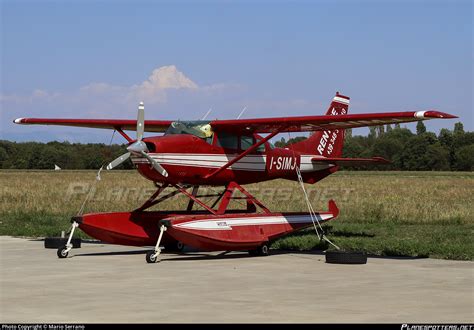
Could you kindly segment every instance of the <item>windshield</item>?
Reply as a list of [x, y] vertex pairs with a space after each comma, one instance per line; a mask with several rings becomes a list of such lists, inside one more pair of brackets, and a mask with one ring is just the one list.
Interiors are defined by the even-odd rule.
[[165, 133], [165, 135], [180, 134], [189, 134], [205, 139], [212, 137], [213, 133], [211, 126], [209, 121], [177, 121], [171, 123], [171, 124]]

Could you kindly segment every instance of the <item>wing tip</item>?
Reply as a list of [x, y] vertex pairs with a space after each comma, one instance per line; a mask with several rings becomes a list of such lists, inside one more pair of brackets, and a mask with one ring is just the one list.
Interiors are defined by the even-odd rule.
[[414, 113], [414, 117], [422, 119], [425, 118], [429, 119], [431, 118], [448, 119], [459, 118], [458, 116], [434, 110], [430, 110], [426, 111], [418, 111]]
[[14, 119], [13, 122], [13, 123], [18, 124], [22, 124], [24, 123], [24, 119], [26, 118], [16, 118], [18, 119]]

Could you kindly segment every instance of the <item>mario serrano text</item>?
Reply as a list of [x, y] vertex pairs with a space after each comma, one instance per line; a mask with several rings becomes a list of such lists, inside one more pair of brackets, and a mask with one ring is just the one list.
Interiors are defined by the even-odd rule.
[[25, 325], [19, 324], [14, 324], [6, 325], [8, 324], [3, 324], [2, 326], [2, 330], [84, 330], [86, 326], [82, 325], [72, 324], [71, 325], [65, 324], [29, 324]]

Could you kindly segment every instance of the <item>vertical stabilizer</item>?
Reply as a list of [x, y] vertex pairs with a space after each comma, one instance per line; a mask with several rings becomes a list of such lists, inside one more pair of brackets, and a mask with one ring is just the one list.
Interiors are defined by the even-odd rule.
[[[326, 157], [340, 157], [342, 154], [344, 139], [344, 129], [333, 129], [335, 130], [318, 131], [311, 135], [308, 139], [288, 146], [289, 149], [305, 153], [320, 155]], [[328, 109], [326, 115], [338, 116], [339, 115], [344, 115], [348, 113], [349, 103], [350, 98], [346, 96], [342, 95], [337, 92]]]

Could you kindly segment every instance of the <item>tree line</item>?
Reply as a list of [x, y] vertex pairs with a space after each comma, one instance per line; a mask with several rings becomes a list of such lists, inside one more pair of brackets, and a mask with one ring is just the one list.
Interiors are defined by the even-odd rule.
[[[455, 170], [470, 171], [474, 170], [474, 132], [465, 132], [462, 123], [456, 123], [453, 130], [442, 129], [438, 135], [432, 132], [427, 132], [424, 124], [420, 121], [417, 125], [415, 133], [406, 128], [401, 128], [399, 124], [394, 126], [388, 125], [371, 127], [368, 136], [352, 136], [350, 129], [346, 130], [343, 157], [360, 158], [368, 158], [379, 156], [392, 161], [390, 165], [378, 166], [377, 169], [390, 170]], [[0, 169], [53, 169], [55, 164], [64, 169], [97, 169], [126, 152], [126, 145], [86, 144], [63, 142], [51, 142], [47, 143], [27, 142], [18, 143], [4, 140], [0, 140]], [[306, 139], [300, 136], [287, 140], [283, 138], [274, 145], [278, 147], [284, 147], [288, 145]], [[121, 167], [127, 169], [133, 168], [131, 161], [125, 161]]]
[[[111, 161], [117, 157], [127, 152], [126, 145], [122, 145], [114, 144], [110, 145], [102, 144], [88, 144], [61, 142], [56, 141], [47, 143], [25, 142], [20, 143], [0, 140], [0, 168], [5, 169], [54, 169], [54, 164], [63, 169], [97, 169]], [[123, 162], [122, 168], [130, 169], [134, 167], [131, 162]]]

